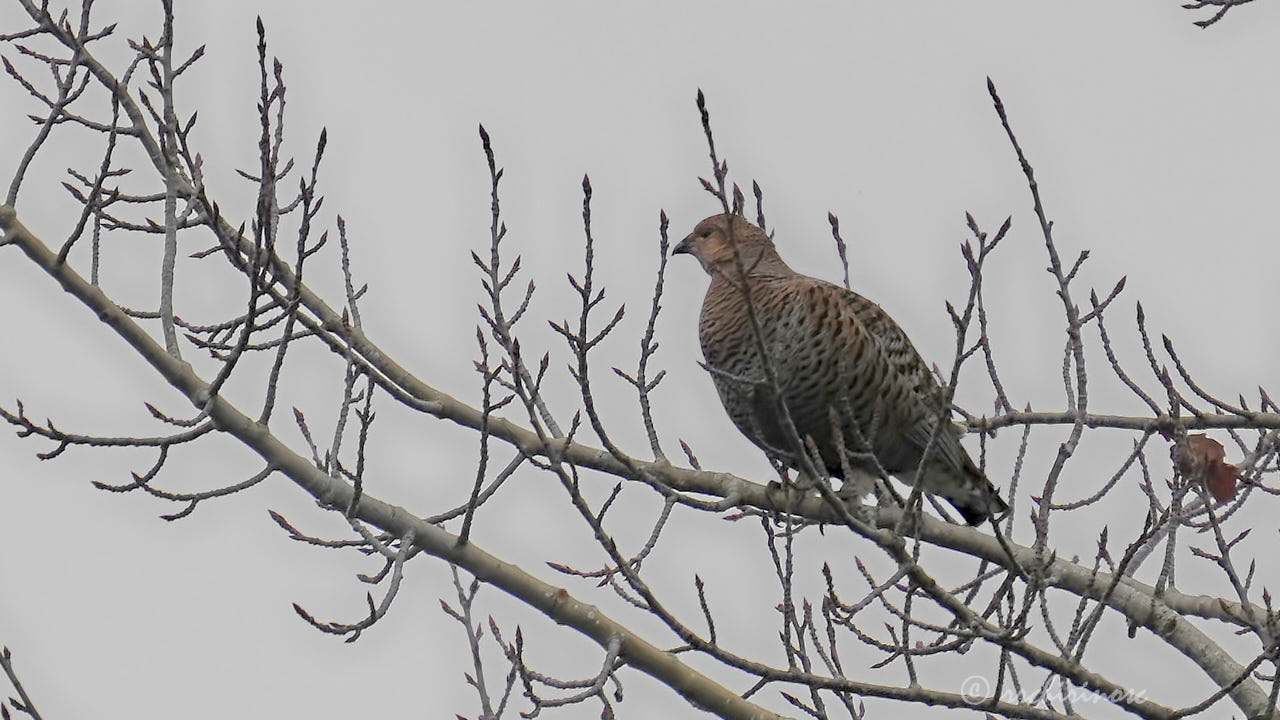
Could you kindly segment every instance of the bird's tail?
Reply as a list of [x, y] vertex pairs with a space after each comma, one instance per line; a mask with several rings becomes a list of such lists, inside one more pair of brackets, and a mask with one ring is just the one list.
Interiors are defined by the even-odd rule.
[[956, 509], [968, 525], [976, 526], [991, 518], [999, 518], [1009, 511], [1009, 506], [1000, 496], [993, 484], [976, 468], [972, 468], [973, 475], [966, 478], [967, 492], [942, 494]]
[[[968, 525], [976, 526], [991, 518], [998, 518], [1008, 511], [1009, 507], [990, 480], [965, 455], [959, 467], [940, 459], [929, 464], [928, 470], [924, 473], [925, 491], [946, 500], [955, 507]], [[915, 484], [920, 476], [918, 471], [898, 472], [899, 477], [910, 484]]]

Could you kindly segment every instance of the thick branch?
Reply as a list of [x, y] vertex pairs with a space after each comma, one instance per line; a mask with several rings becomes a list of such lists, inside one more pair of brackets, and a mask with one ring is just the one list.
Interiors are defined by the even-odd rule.
[[[680, 661], [676, 656], [650, 644], [594, 606], [574, 599], [565, 589], [553, 586], [469, 543], [460, 545], [456, 536], [400, 508], [364, 494], [356, 510], [356, 517], [399, 537], [412, 532], [415, 544], [427, 553], [466, 569], [476, 578], [504, 590], [547, 615], [556, 622], [574, 628], [606, 648], [617, 638], [621, 641], [620, 657], [628, 664], [662, 681], [696, 706], [728, 718], [777, 718], [782, 717], [746, 700]], [[309, 459], [293, 451], [268, 430], [219, 396], [208, 397], [208, 384], [184, 361], [173, 357], [114, 303], [108, 297], [65, 264], [59, 264], [55, 254], [19, 222], [12, 208], [0, 205], [0, 228], [8, 241], [19, 246], [28, 257], [109, 325], [172, 385], [190, 399], [197, 408], [206, 408], [217, 429], [230, 433], [326, 506], [342, 513], [351, 505], [352, 487], [320, 471]]]

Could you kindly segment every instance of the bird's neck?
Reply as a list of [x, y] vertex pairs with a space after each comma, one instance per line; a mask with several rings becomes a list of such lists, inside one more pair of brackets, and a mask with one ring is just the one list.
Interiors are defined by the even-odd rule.
[[730, 257], [715, 263], [712, 272], [712, 282], [727, 282], [739, 285], [744, 277], [749, 284], [760, 280], [792, 277], [795, 273], [771, 247], [756, 252], [744, 251], [736, 258]]

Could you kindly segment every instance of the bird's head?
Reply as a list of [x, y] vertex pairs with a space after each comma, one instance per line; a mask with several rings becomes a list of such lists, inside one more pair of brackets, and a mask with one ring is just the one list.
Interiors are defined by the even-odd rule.
[[738, 256], [748, 277], [783, 274], [790, 274], [790, 270], [777, 254], [773, 242], [763, 230], [740, 216], [731, 214], [719, 214], [704, 219], [673, 249], [673, 254], [692, 254], [713, 278], [719, 276], [738, 277]]

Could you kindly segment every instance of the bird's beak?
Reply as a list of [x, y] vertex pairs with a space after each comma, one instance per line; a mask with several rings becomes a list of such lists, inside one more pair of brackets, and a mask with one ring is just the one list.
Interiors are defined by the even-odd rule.
[[693, 235], [689, 235], [676, 245], [672, 251], [672, 255], [679, 254], [692, 254]]

